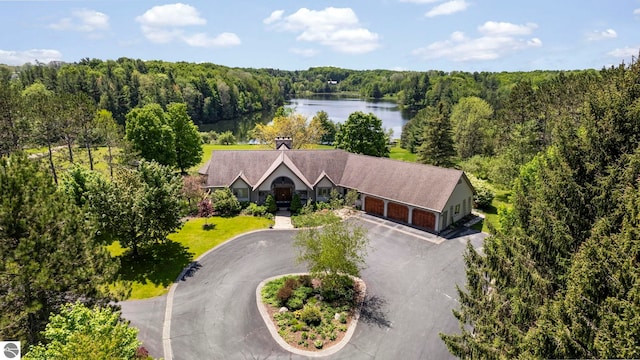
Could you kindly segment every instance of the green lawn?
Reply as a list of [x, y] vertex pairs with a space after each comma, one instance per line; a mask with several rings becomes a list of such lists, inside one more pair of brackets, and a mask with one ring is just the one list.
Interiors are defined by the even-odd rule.
[[[111, 254], [119, 258], [121, 263], [121, 280], [131, 285], [131, 291], [129, 299], [142, 299], [154, 297], [164, 294], [185, 266], [208, 250], [238, 235], [248, 231], [267, 228], [272, 225], [274, 221], [264, 218], [245, 216], [238, 216], [231, 218], [212, 217], [206, 221], [209, 225], [208, 230], [202, 229], [206, 219], [198, 218], [188, 220], [178, 232], [170, 235], [165, 243], [155, 245], [135, 258], [127, 250], [122, 248], [117, 242], [108, 247]], [[116, 284], [113, 289], [121, 289], [125, 288], [123, 283]]]
[[410, 162], [416, 162], [416, 154], [412, 154], [407, 150], [402, 148], [399, 145], [391, 147], [390, 152], [390, 158], [392, 159], [405, 161]]
[[492, 204], [489, 208], [484, 210], [476, 209], [476, 211], [485, 215], [485, 220], [473, 226], [474, 229], [480, 230], [487, 233], [490, 233], [488, 223], [491, 223], [496, 229], [500, 229], [499, 214], [499, 209], [511, 209], [512, 205], [510, 202], [509, 197], [512, 195], [510, 190], [501, 189], [494, 187], [491, 189], [495, 192], [495, 197], [492, 202]]

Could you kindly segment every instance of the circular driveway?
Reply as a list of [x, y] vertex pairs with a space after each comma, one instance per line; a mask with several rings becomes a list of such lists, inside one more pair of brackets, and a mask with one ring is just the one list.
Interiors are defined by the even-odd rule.
[[[362, 271], [361, 278], [367, 283], [367, 295], [360, 321], [351, 340], [339, 353], [325, 358], [333, 359], [438, 359], [451, 357], [438, 335], [441, 332], [458, 332], [458, 324], [450, 310], [457, 307], [455, 284], [465, 284], [463, 254], [467, 239], [477, 248], [481, 246], [484, 235], [478, 233], [439, 242], [433, 235], [414, 236], [411, 231], [397, 230], [404, 227], [380, 220], [360, 221], [369, 231], [370, 247], [367, 258], [367, 268]], [[259, 283], [266, 278], [282, 274], [305, 271], [304, 265], [295, 265], [295, 254], [292, 244], [295, 230], [268, 230], [248, 234], [226, 243], [199, 259], [200, 266], [194, 274], [177, 284], [172, 299], [170, 337], [173, 359], [304, 359], [282, 349], [272, 338], [257, 309], [255, 291]], [[140, 324], [127, 315], [127, 306], [123, 305], [123, 313], [135, 326]], [[150, 339], [150, 343], [157, 343], [157, 339]]]

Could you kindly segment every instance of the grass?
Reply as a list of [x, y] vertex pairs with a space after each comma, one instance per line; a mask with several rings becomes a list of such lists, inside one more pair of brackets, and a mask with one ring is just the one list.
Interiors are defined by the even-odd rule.
[[484, 221], [476, 224], [471, 228], [473, 228], [480, 231], [490, 233], [489, 226], [489, 222], [495, 229], [500, 229], [499, 214], [499, 209], [511, 209], [513, 205], [510, 202], [511, 191], [493, 186], [489, 185], [494, 192], [495, 196], [490, 207], [486, 209], [476, 209], [477, 212], [482, 213], [485, 217]]
[[121, 282], [114, 286], [115, 290], [126, 288], [127, 284], [131, 286], [131, 292], [128, 299], [143, 299], [158, 296], [167, 292], [168, 288], [186, 265], [207, 251], [242, 233], [253, 230], [268, 228], [273, 222], [265, 218], [245, 216], [239, 216], [231, 218], [212, 217], [206, 221], [210, 226], [204, 230], [205, 219], [201, 218], [189, 219], [179, 231], [169, 236], [166, 242], [153, 245], [140, 254], [138, 258], [134, 258], [128, 249], [124, 249], [116, 242], [108, 247], [112, 256], [118, 257], [121, 263]]
[[410, 162], [416, 162], [417, 157], [416, 154], [411, 153], [407, 150], [402, 148], [398, 145], [391, 147], [390, 152], [390, 158], [392, 159]]

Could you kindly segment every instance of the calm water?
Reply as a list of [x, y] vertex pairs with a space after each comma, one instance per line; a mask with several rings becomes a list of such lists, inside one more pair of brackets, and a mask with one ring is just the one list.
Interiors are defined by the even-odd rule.
[[328, 113], [330, 119], [335, 122], [340, 123], [344, 123], [348, 118], [351, 113], [358, 111], [366, 113], [372, 113], [382, 120], [383, 127], [387, 129], [393, 129], [393, 134], [395, 138], [399, 138], [402, 132], [402, 128], [410, 118], [409, 114], [403, 113], [395, 102], [366, 100], [354, 98], [343, 98], [335, 96], [324, 95], [305, 98], [291, 99], [287, 107], [294, 108], [296, 112], [311, 118], [318, 112], [322, 110]]
[[[344, 123], [351, 113], [358, 111], [366, 113], [372, 113], [381, 120], [384, 128], [393, 130], [393, 136], [399, 139], [403, 127], [410, 118], [409, 114], [403, 113], [394, 102], [365, 100], [356, 98], [349, 98], [327, 95], [320, 95], [311, 97], [291, 99], [285, 106], [311, 119], [318, 111], [326, 111], [331, 120], [337, 123]], [[205, 124], [200, 126], [201, 131], [214, 130], [220, 132], [231, 130], [240, 141], [247, 141], [249, 131], [258, 123], [268, 123], [273, 117], [273, 113], [257, 113], [235, 119], [222, 121], [214, 124]]]

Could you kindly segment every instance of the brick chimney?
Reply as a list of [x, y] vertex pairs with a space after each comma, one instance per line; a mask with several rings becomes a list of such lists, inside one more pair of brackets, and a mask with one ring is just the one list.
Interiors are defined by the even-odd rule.
[[287, 150], [292, 149], [292, 138], [290, 137], [276, 137], [275, 142], [275, 148], [278, 150]]

